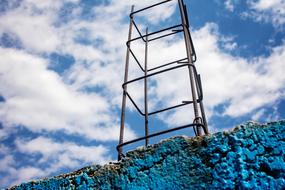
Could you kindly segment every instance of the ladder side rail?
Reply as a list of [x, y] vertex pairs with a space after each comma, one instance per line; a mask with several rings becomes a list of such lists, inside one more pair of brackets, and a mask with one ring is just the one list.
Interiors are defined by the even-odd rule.
[[[178, 0], [179, 7], [183, 29], [185, 43], [187, 55], [188, 57], [189, 63], [193, 63], [193, 56], [192, 58], [193, 50], [191, 44], [190, 37], [189, 39], [190, 34], [188, 29], [187, 22], [183, 0]], [[198, 118], [200, 118], [198, 108], [198, 104], [196, 98], [197, 94], [196, 90], [195, 79], [193, 75], [193, 70], [191, 67], [187, 67], [189, 68], [189, 74], [191, 90], [193, 105], [194, 115], [195, 119]], [[200, 136], [202, 135], [201, 128], [202, 127], [197, 126], [197, 135]]]
[[[148, 89], [147, 77], [145, 77], [144, 80], [144, 99], [145, 115], [145, 134], [146, 138], [148, 135], [148, 122], [149, 124], [148, 117], [148, 98], [147, 87]], [[147, 76], [148, 72], [148, 28], [146, 28], [146, 32], [145, 47], [145, 61], [144, 76]], [[148, 138], [147, 138], [145, 140], [145, 146], [147, 146], [149, 141], [148, 142]]]
[[[119, 144], [121, 144], [123, 143], [124, 135], [125, 114], [126, 104], [126, 98], [127, 86], [124, 86], [123, 89], [122, 105], [121, 114], [120, 132], [119, 140]], [[124, 79], [124, 83], [128, 81], [128, 76], [129, 64], [130, 52], [128, 48], [127, 49], [126, 57], [125, 70]], [[128, 40], [132, 39], [131, 38], [132, 32], [133, 23], [132, 25], [133, 15], [130, 19], [129, 30], [128, 36]], [[118, 160], [122, 159], [121, 158], [121, 155], [123, 151], [121, 147], [118, 151]], [[134, 4], [131, 8], [131, 12], [135, 11], [134, 10]]]

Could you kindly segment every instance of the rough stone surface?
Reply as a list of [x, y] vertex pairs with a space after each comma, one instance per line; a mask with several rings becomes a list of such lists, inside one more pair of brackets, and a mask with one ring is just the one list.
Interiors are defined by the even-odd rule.
[[237, 127], [231, 131], [227, 132], [221, 132], [207, 136], [194, 138], [182, 137], [174, 137], [163, 141], [158, 144], [128, 152], [126, 156], [122, 161], [102, 166], [94, 165], [87, 167], [69, 174], [62, 175], [48, 179], [26, 183], [10, 188], [15, 190], [32, 189], [134, 189], [138, 190], [143, 189], [285, 189], [285, 121], [280, 121], [262, 125], [251, 122]]

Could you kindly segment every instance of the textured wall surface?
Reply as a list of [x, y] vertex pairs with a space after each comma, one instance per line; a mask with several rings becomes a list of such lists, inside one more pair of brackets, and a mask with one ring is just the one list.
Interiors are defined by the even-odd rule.
[[178, 137], [171, 138], [146, 148], [142, 148], [129, 152], [126, 157], [122, 161], [103, 166], [95, 165], [87, 167], [72, 173], [38, 181], [34, 181], [10, 188], [19, 190], [30, 189], [137, 189], [135, 190], [144, 189], [285, 189], [285, 121], [280, 121], [263, 125], [254, 123], [250, 123], [240, 126], [229, 132], [221, 132], [208, 136], [196, 138]]

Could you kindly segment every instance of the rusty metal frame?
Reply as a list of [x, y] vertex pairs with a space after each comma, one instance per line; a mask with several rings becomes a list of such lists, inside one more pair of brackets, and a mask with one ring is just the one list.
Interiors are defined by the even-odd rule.
[[[129, 34], [128, 36], [125, 68], [124, 82], [122, 86], [123, 90], [122, 108], [121, 115], [121, 122], [119, 144], [117, 145], [118, 155], [118, 161], [124, 156], [122, 147], [126, 145], [131, 144], [138, 141], [145, 140], [145, 146], [147, 146], [149, 138], [174, 131], [183, 129], [189, 127], [193, 127], [196, 136], [202, 136], [202, 128], [204, 133], [205, 134], [209, 134], [203, 103], [203, 93], [200, 75], [198, 74], [194, 63], [196, 60], [196, 55], [192, 39], [190, 34], [188, 16], [186, 6], [182, 0], [176, 0], [179, 6], [181, 18], [181, 24], [172, 26], [153, 32], [149, 33], [147, 27], [144, 36], [139, 29], [134, 19], [135, 14], [136, 14], [160, 5], [175, 0], [166, 0], [159, 3], [134, 11], [134, 6], [132, 6], [130, 17]], [[153, 111], [149, 113], [148, 107], [147, 78], [166, 72], [184, 67], [188, 68], [190, 81], [191, 93], [192, 101], [184, 101], [180, 104]], [[148, 43], [171, 35], [174, 35], [183, 31], [187, 56], [188, 57], [160, 65], [153, 68], [148, 68]], [[151, 134], [148, 133], [148, 127], [149, 116], [173, 109], [189, 104], [193, 104], [194, 118], [193, 123], [166, 130]], [[145, 119], [145, 136], [125, 142], [124, 141], [124, 130], [125, 120], [126, 102], [127, 98], [130, 100], [136, 109]], [[136, 82], [144, 79], [144, 111], [141, 110], [127, 91], [127, 86], [132, 83]], [[131, 43], [137, 40], [142, 40], [145, 44], [145, 53], [144, 68], [137, 58], [131, 48]], [[144, 74], [143, 76], [128, 81], [128, 74], [130, 59], [131, 55]], [[140, 36], [132, 39], [132, 32], [134, 26], [139, 35]], [[154, 37], [153, 36], [159, 34], [161, 35]], [[167, 66], [172, 66], [164, 69]], [[161, 70], [154, 71], [158, 69]]]

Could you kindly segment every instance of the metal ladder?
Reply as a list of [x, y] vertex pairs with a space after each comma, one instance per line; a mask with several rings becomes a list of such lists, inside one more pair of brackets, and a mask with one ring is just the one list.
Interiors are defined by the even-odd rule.
[[[196, 60], [196, 55], [189, 29], [189, 24], [186, 6], [182, 0], [166, 0], [135, 11], [133, 5], [131, 9], [129, 29], [128, 40], [126, 44], [127, 48], [124, 79], [123, 87], [123, 93], [121, 115], [121, 121], [119, 143], [116, 148], [118, 152], [118, 160], [124, 157], [123, 150], [123, 146], [131, 144], [140, 141], [145, 140], [145, 146], [147, 146], [150, 138], [167, 133], [189, 127], [193, 127], [194, 132], [197, 137], [203, 135], [202, 130], [203, 129], [204, 134], [209, 134], [208, 127], [203, 104], [203, 94], [200, 75], [198, 74], [194, 63]], [[191, 101], [184, 101], [180, 104], [149, 112], [148, 107], [148, 92], [147, 94], [148, 87], [147, 78], [180, 68], [184, 68], [187, 69], [189, 73], [191, 93]], [[153, 32], [149, 33], [146, 27], [146, 33], [143, 35], [139, 29], [135, 21], [135, 15], [139, 13], [161, 5], [171, 1], [177, 1], [181, 18], [181, 23], [177, 25], [172, 26]], [[153, 68], [148, 68], [148, 44], [153, 41], [172, 35], [174, 35], [183, 32], [187, 57], [182, 58]], [[189, 104], [193, 104], [194, 119], [192, 123], [151, 134], [148, 131], [149, 116], [181, 107]], [[145, 123], [145, 136], [139, 138], [124, 142], [124, 132], [125, 122], [126, 104], [127, 98], [130, 100], [138, 112], [144, 117]], [[140, 80], [144, 80], [144, 111], [142, 111], [127, 91], [127, 86], [132, 83], [140, 81]], [[145, 46], [144, 66], [140, 63], [131, 47], [131, 43], [138, 40], [142, 40]], [[128, 81], [129, 66], [130, 62], [130, 56], [132, 56], [139, 67], [143, 74], [142, 76]], [[132, 38], [133, 26], [140, 36]]]

